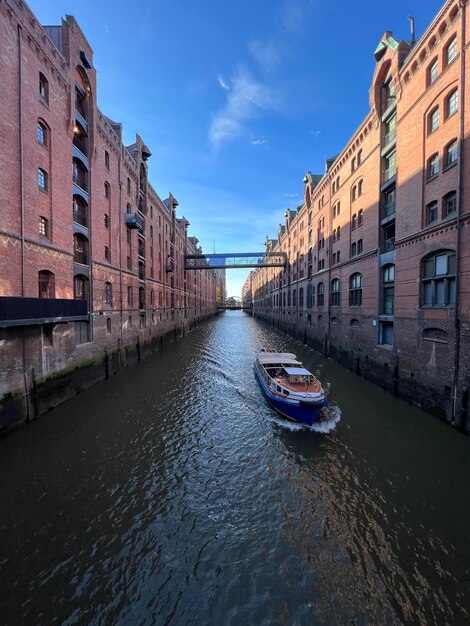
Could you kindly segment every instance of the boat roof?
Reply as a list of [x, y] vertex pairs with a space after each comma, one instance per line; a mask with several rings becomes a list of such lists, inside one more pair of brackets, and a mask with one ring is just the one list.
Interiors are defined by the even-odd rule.
[[262, 352], [257, 354], [258, 361], [263, 365], [268, 364], [277, 365], [302, 365], [297, 359], [296, 355], [291, 353]]
[[285, 367], [284, 369], [288, 375], [297, 375], [310, 376], [313, 374], [306, 369], [302, 367]]

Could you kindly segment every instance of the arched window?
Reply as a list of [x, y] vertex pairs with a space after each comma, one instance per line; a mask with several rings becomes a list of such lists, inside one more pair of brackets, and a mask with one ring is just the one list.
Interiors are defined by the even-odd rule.
[[131, 193], [131, 182], [129, 176], [127, 179], [127, 194], [130, 195]]
[[88, 278], [83, 275], [75, 275], [74, 278], [74, 298], [80, 300], [87, 300], [89, 292], [89, 282]]
[[395, 271], [395, 267], [392, 263], [384, 266], [382, 270], [382, 314], [387, 315], [394, 315], [394, 289]]
[[360, 306], [362, 303], [362, 275], [359, 273], [355, 273], [350, 277], [349, 306]]
[[73, 130], [73, 144], [86, 158], [88, 155], [88, 141], [87, 134], [85, 130], [81, 124], [76, 120]]
[[38, 168], [37, 178], [38, 180], [38, 187], [44, 191], [48, 191], [48, 175], [46, 171], [41, 168]]
[[88, 240], [82, 235], [76, 232], [73, 237], [74, 247], [74, 262], [82, 264], [88, 265]]
[[355, 230], [357, 227], [357, 215], [355, 212], [352, 217], [351, 226], [352, 226], [352, 230]]
[[443, 216], [448, 217], [456, 212], [457, 200], [456, 191], [451, 191], [444, 196], [443, 201]]
[[73, 195], [73, 221], [83, 226], [88, 227], [88, 208], [87, 204], [83, 198], [78, 195]]
[[445, 64], [448, 65], [456, 58], [457, 54], [457, 38], [458, 37], [454, 36], [447, 45], [445, 51]]
[[38, 272], [38, 286], [39, 298], [55, 298], [55, 278], [54, 273], [48, 270], [42, 270]]
[[39, 76], [39, 94], [42, 99], [47, 103], [49, 102], [49, 85], [48, 81], [44, 75], [40, 71]]
[[106, 199], [110, 199], [111, 197], [111, 191], [110, 186], [108, 182], [105, 182], [104, 185], [104, 196]]
[[363, 223], [363, 209], [360, 209], [358, 213], [358, 226], [361, 226]]
[[340, 240], [341, 230], [340, 231], [341, 227], [339, 225], [337, 228], [337, 240]]
[[323, 306], [324, 304], [324, 285], [321, 281], [318, 285], [317, 292], [317, 302], [318, 306]]
[[104, 304], [107, 305], [112, 305], [112, 284], [109, 282], [105, 282], [104, 285]]
[[127, 301], [128, 307], [132, 307], [133, 305], [133, 290], [132, 286], [128, 286], [127, 289]]
[[359, 326], [359, 321], [356, 319], [354, 318], [350, 320], [350, 327], [353, 328], [358, 328]]
[[312, 308], [313, 304], [313, 285], [309, 283], [307, 286], [307, 308]]
[[433, 133], [435, 131], [439, 128], [439, 107], [435, 107], [430, 113], [428, 117], [428, 131], [429, 133]]
[[284, 292], [282, 298], [283, 307], [286, 307], [286, 292]]
[[304, 304], [304, 292], [303, 288], [300, 288], [299, 291], [299, 307], [302, 308], [303, 308]]
[[86, 192], [88, 192], [88, 173], [85, 167], [81, 162], [81, 161], [74, 157], [73, 162], [72, 172], [73, 178], [73, 182], [79, 187]]
[[139, 287], [139, 309], [145, 309], [145, 291], [144, 287]]
[[43, 216], [39, 216], [39, 234], [42, 236], [49, 238], [49, 223], [48, 219]]
[[439, 67], [438, 58], [436, 57], [430, 64], [428, 67], [427, 72], [427, 82], [428, 86], [432, 85], [437, 79], [438, 77]]
[[38, 142], [43, 145], [46, 146], [48, 141], [48, 134], [46, 125], [42, 122], [38, 120], [37, 128], [37, 132]]
[[356, 157], [353, 157], [351, 163], [351, 172], [353, 172], [355, 171], [357, 166], [356, 167], [357, 160], [356, 162]]
[[359, 239], [357, 243], [357, 253], [360, 254], [362, 253], [363, 249], [363, 240], [361, 239]]
[[449, 143], [446, 147], [445, 152], [445, 163], [446, 167], [449, 167], [457, 162], [458, 153], [457, 144], [457, 140], [453, 140], [453, 141]]
[[355, 201], [357, 197], [357, 187], [355, 184], [352, 189], [351, 194], [352, 201]]
[[437, 201], [431, 201], [426, 207], [426, 224], [430, 224], [434, 222], [438, 219], [438, 205]]
[[422, 334], [422, 338], [429, 341], [433, 341], [443, 343], [448, 343], [448, 333], [442, 329], [433, 327], [429, 327], [424, 329]]
[[421, 269], [421, 281], [422, 285], [421, 294], [421, 305], [429, 307], [442, 307], [455, 304], [456, 292], [455, 263], [455, 252], [451, 250], [443, 250], [429, 255], [422, 260]]
[[446, 108], [445, 106], [446, 113], [446, 117], [449, 117], [458, 111], [458, 89], [455, 89], [446, 99]]
[[353, 242], [351, 245], [351, 257], [353, 257], [357, 255], [357, 246], [356, 242]]
[[437, 153], [433, 155], [428, 159], [427, 174], [427, 178], [428, 180], [438, 175], [439, 171], [439, 156]]
[[364, 195], [363, 194], [363, 180], [360, 180], [358, 184], [358, 196]]
[[362, 149], [358, 151], [357, 160], [358, 165], [360, 165], [362, 162]]
[[287, 306], [290, 307], [291, 305], [291, 294], [290, 289], [287, 293]]
[[331, 281], [331, 306], [340, 306], [340, 282], [338, 278], [336, 278]]

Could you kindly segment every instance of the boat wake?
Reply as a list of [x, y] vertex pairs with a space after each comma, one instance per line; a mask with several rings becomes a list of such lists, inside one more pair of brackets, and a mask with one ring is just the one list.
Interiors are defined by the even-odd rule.
[[273, 417], [273, 421], [281, 427], [294, 432], [307, 431], [305, 432], [330, 433], [335, 429], [341, 418], [341, 409], [336, 405], [329, 405], [321, 409], [321, 420], [309, 426], [305, 424], [293, 422], [278, 416]]

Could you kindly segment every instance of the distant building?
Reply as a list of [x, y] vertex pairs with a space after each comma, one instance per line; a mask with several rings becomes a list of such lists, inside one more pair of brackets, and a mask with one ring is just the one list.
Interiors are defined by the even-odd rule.
[[327, 160], [324, 174], [304, 176], [304, 204], [287, 212], [269, 249], [287, 252], [289, 262], [285, 271], [274, 268], [258, 269], [252, 278], [254, 313], [429, 411], [469, 429], [468, 410], [470, 380], [470, 198], [465, 181], [470, 180], [469, 52], [470, 24], [466, 2], [447, 1], [419, 41], [397, 41], [391, 32], [384, 33], [374, 54], [376, 66], [370, 91], [370, 111], [338, 156]]
[[255, 275], [255, 271], [251, 270], [242, 288], [242, 304], [245, 309], [251, 309], [253, 305], [253, 293], [252, 289], [253, 277]]
[[71, 369], [117, 351], [122, 359], [124, 348], [138, 346], [139, 355], [165, 334], [182, 331], [193, 322], [216, 312], [216, 276], [212, 270], [185, 272], [184, 254], [198, 251], [197, 244], [187, 234], [188, 220], [176, 216], [177, 201], [171, 194], [163, 201], [148, 180], [147, 162], [152, 153], [138, 134], [133, 145], [123, 146], [121, 124], [110, 119], [97, 107], [96, 73], [92, 49], [74, 18], [68, 15], [59, 26], [42, 27], [24, 2], [5, 0], [0, 3], [0, 24], [2, 93], [0, 111], [0, 193], [2, 200], [2, 221], [0, 229], [0, 313], [2, 373], [0, 387], [3, 408], [12, 403], [0, 427], [17, 418], [22, 405], [28, 416], [38, 410], [26, 402], [34, 385], [67, 368]]

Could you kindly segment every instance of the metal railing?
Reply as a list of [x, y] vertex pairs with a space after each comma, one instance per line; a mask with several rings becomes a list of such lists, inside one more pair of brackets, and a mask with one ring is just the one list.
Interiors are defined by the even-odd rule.
[[387, 145], [396, 138], [397, 131], [396, 127], [392, 127], [389, 131], [385, 133], [384, 140], [384, 145]]
[[85, 265], [88, 265], [88, 251], [79, 251], [75, 250], [73, 256], [74, 262]]
[[87, 157], [88, 155], [88, 146], [86, 140], [84, 140], [80, 139], [77, 135], [74, 135], [73, 140], [73, 144], [83, 155]]
[[394, 200], [383, 206], [383, 217], [388, 217], [394, 214], [395, 212], [396, 205], [396, 201]]
[[73, 173], [73, 183], [85, 191], [88, 192], [88, 177], [86, 173], [80, 172], [78, 173]]
[[393, 251], [395, 247], [395, 238], [391, 238], [386, 240], [383, 242], [383, 248], [384, 252], [386, 252]]
[[386, 182], [393, 177], [396, 173], [397, 168], [395, 164], [387, 169], [384, 170], [384, 172], [383, 181]]
[[73, 221], [76, 223], [81, 225], [85, 227], [88, 227], [88, 211], [86, 210], [81, 210], [73, 208]]

